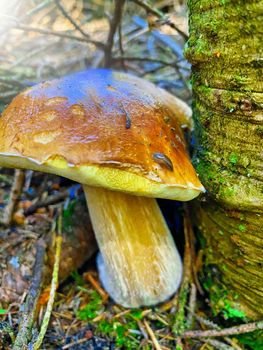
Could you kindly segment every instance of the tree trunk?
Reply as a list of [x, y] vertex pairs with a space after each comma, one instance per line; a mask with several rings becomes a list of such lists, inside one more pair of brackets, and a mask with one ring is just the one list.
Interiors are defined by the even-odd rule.
[[192, 79], [194, 99], [193, 108], [195, 124], [195, 145], [194, 164], [208, 193], [196, 203], [195, 211], [198, 227], [203, 236], [204, 270], [204, 286], [209, 292], [214, 313], [221, 313], [227, 318], [235, 317], [259, 319], [263, 314], [263, 150], [262, 75], [262, 17], [263, 7], [262, 0], [189, 0], [190, 20], [190, 36], [186, 50], [186, 56], [192, 64]]

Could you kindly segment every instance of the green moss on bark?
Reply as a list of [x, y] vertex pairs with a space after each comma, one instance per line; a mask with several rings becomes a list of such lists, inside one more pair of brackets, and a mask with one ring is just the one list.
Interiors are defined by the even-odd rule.
[[[263, 315], [263, 183], [263, 115], [262, 111], [263, 101], [263, 83], [262, 60], [263, 54], [262, 35], [263, 5], [261, 0], [242, 1], [238, 0], [190, 0], [189, 4], [190, 14], [190, 37], [184, 54], [192, 64], [192, 80], [194, 99], [193, 107], [196, 147], [193, 161], [203, 183], [208, 190], [205, 200], [198, 202], [196, 209], [196, 219], [199, 228], [206, 240], [205, 253], [205, 286], [211, 293], [211, 302], [215, 313], [221, 312], [225, 316], [259, 318]], [[218, 274], [213, 273], [215, 268]], [[222, 295], [221, 300], [217, 296]]]
[[203, 280], [204, 287], [210, 292], [212, 306], [215, 313], [221, 313], [228, 315], [228, 309], [231, 308], [242, 312], [242, 317], [246, 315], [251, 318], [259, 318], [263, 311], [262, 299], [263, 297], [263, 284], [262, 253], [263, 239], [261, 229], [263, 226], [263, 216], [253, 212], [222, 208], [218, 203], [211, 198], [207, 197], [205, 201], [203, 200], [196, 202], [193, 213], [199, 229], [205, 239], [205, 243], [202, 247], [205, 259], [204, 263]]

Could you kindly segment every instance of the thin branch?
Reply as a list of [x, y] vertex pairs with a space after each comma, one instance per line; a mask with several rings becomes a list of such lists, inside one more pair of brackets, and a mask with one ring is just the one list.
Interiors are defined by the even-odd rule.
[[110, 28], [107, 41], [107, 46], [105, 52], [105, 67], [110, 67], [112, 62], [112, 51], [114, 43], [114, 37], [116, 33], [117, 29], [120, 24], [122, 17], [122, 13], [125, 1], [126, 0], [115, 0], [114, 2], [115, 4], [113, 17], [111, 21], [110, 22]]
[[52, 205], [60, 202], [66, 199], [69, 195], [68, 191], [62, 191], [64, 192], [60, 192], [57, 194], [51, 195], [44, 199], [45, 200], [40, 200], [33, 204], [25, 210], [25, 215], [29, 215], [34, 213], [38, 208], [47, 207], [50, 205]]
[[191, 251], [190, 234], [191, 226], [188, 212], [185, 208], [184, 219], [184, 234], [185, 238], [184, 259], [184, 272], [183, 279], [179, 293], [178, 298], [178, 309], [176, 314], [173, 328], [173, 332], [178, 336], [181, 336], [182, 333], [184, 333], [186, 327], [185, 312], [186, 305], [189, 292], [189, 288], [191, 283], [193, 279], [192, 272], [192, 264]]
[[83, 36], [89, 40], [90, 40], [90, 36], [82, 30], [82, 29], [75, 21], [65, 9], [61, 4], [59, 0], [54, 0], [56, 5], [64, 16], [65, 18], [69, 20], [72, 25], [73, 25], [76, 30], [80, 32]]
[[120, 57], [114, 57], [112, 60], [117, 62], [122, 60], [131, 61], [138, 61], [147, 62], [158, 63], [164, 66], [167, 66], [179, 69], [181, 69], [189, 71], [191, 69], [189, 68], [178, 65], [176, 62], [169, 62], [159, 59], [155, 59], [147, 57], [138, 57], [122, 56]]
[[27, 349], [28, 342], [30, 341], [32, 334], [32, 330], [36, 315], [37, 305], [42, 285], [44, 265], [44, 261], [46, 245], [43, 239], [39, 239], [36, 245], [36, 258], [33, 273], [33, 278], [31, 284], [24, 307], [24, 310], [19, 323], [19, 330], [12, 350], [22, 350]]
[[220, 327], [214, 322], [210, 320], [200, 316], [191, 310], [190, 311], [190, 307], [186, 307], [189, 312], [192, 313], [192, 314], [201, 325], [203, 324], [204, 325], [210, 328], [211, 328], [215, 329], [220, 330]]
[[30, 32], [36, 32], [45, 35], [50, 35], [59, 37], [67, 39], [75, 40], [80, 42], [84, 42], [94, 44], [98, 49], [105, 50], [105, 46], [103, 43], [89, 39], [76, 36], [64, 33], [56, 32], [52, 31], [52, 30], [36, 28], [37, 27], [32, 27], [27, 25], [16, 23], [13, 28], [16, 29], [25, 31]]
[[201, 340], [206, 344], [212, 345], [214, 349], [221, 350], [233, 350], [235, 349], [231, 346], [227, 345], [224, 343], [223, 342], [212, 339], [203, 339], [205, 340]]
[[119, 45], [119, 49], [122, 57], [124, 55], [124, 51], [122, 39], [122, 26], [120, 22], [118, 29], [118, 33]]
[[195, 236], [193, 230], [193, 229], [190, 218], [189, 207], [186, 205], [184, 205], [184, 209], [188, 219], [187, 218], [188, 227], [188, 231], [190, 246], [190, 250], [192, 265], [191, 263], [192, 269], [193, 282], [194, 282], [197, 288], [197, 289], [201, 295], [205, 295], [198, 279], [197, 272], [195, 266], [196, 259], [195, 244]]
[[58, 281], [59, 267], [61, 253], [62, 241], [61, 229], [62, 223], [62, 218], [60, 214], [59, 220], [58, 218], [59, 222], [58, 234], [56, 237], [56, 243], [55, 260], [53, 270], [51, 285], [50, 290], [50, 294], [46, 310], [43, 321], [41, 327], [39, 335], [36, 341], [33, 346], [33, 350], [38, 350], [40, 347], [42, 343], [47, 330], [51, 315], [54, 302], [58, 285]]
[[[119, 50], [122, 58], [123, 57], [124, 55], [124, 51], [122, 37], [122, 22], [120, 22], [118, 29], [118, 34]], [[122, 59], [121, 60], [122, 69], [125, 71], [127, 70], [125, 64], [124, 60]]]
[[9, 226], [12, 221], [13, 215], [21, 195], [21, 193], [23, 189], [25, 178], [25, 174], [24, 170], [15, 170], [14, 180], [13, 185], [11, 191], [9, 202], [5, 208], [4, 213], [4, 215], [1, 223], [5, 225], [5, 226]]
[[263, 328], [263, 321], [258, 321], [260, 322], [256, 322], [244, 324], [232, 327], [219, 330], [214, 330], [198, 331], [200, 330], [192, 331], [186, 331], [182, 336], [182, 337], [187, 338], [193, 338], [214, 337], [219, 337], [230, 336], [234, 335], [247, 333], [252, 332], [258, 330], [262, 330]]
[[71, 348], [72, 347], [76, 348], [76, 346], [84, 343], [88, 341], [89, 340], [85, 337], [86, 338], [83, 338], [68, 344], [63, 346], [62, 349], [62, 350], [66, 350]]
[[[221, 329], [217, 324], [212, 321], [201, 316], [196, 314], [193, 310], [190, 310], [190, 307], [185, 307], [188, 309], [189, 313], [190, 314], [201, 324], [199, 325], [204, 325], [210, 328], [218, 330], [222, 330]], [[234, 340], [229, 337], [224, 337], [224, 340], [229, 344], [235, 349], [238, 350], [242, 350], [234, 341]]]
[[44, 1], [31, 9], [26, 13], [26, 16], [32, 16], [46, 7], [51, 1], [52, 0], [46, 0]]
[[175, 24], [165, 17], [165, 16], [162, 12], [155, 8], [153, 6], [142, 0], [131, 0], [135, 3], [146, 10], [146, 12], [156, 16], [157, 17], [166, 24], [177, 31], [183, 38], [186, 42], [188, 39], [188, 35], [185, 33], [175, 25]]
[[196, 306], [196, 299], [197, 289], [195, 284], [193, 283], [191, 283], [191, 287], [189, 299], [189, 309], [190, 311], [187, 316], [187, 328], [190, 329], [192, 328], [193, 322], [193, 316]]

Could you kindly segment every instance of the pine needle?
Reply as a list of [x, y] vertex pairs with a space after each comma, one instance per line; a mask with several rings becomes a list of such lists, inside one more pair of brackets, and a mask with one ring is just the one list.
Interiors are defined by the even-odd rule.
[[146, 320], [143, 321], [145, 322], [143, 322], [147, 331], [147, 332], [149, 335], [151, 339], [156, 350], [162, 350], [162, 349], [152, 329]]

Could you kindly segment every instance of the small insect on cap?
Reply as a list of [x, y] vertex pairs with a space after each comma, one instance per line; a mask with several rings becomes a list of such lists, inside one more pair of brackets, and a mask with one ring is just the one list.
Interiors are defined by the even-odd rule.
[[126, 74], [104, 69], [94, 69], [74, 74], [37, 85], [24, 91], [15, 98], [0, 118], [0, 165], [5, 166], [26, 168], [53, 173], [69, 178], [86, 185], [104, 187], [111, 190], [122, 191], [136, 195], [181, 200], [190, 200], [204, 190], [188, 157], [180, 124], [189, 123], [189, 109], [184, 103], [167, 92], [142, 79]]

